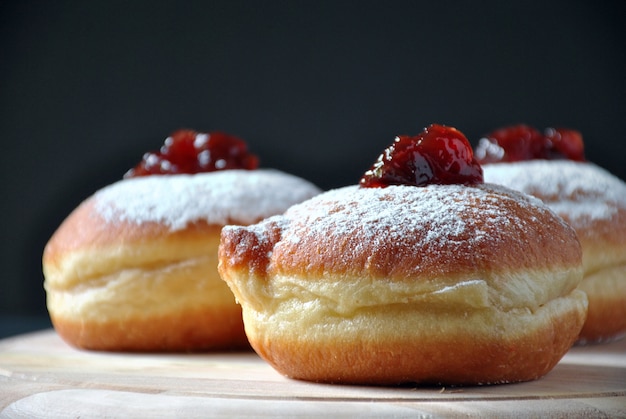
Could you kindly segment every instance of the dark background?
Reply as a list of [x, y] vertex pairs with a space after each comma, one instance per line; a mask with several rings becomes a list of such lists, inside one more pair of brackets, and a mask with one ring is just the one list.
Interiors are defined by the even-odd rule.
[[397, 134], [415, 134], [432, 121], [457, 127], [474, 143], [485, 133], [499, 126], [523, 122], [539, 127], [567, 126], [583, 132], [588, 158], [625, 180], [626, 44], [623, 27], [624, 2], [606, 1], [309, 1], [59, 1], [5, 1], [0, 3], [0, 97], [2, 248], [0, 254], [0, 316], [3, 335], [48, 325], [40, 255], [52, 232], [78, 203], [98, 189], [117, 180], [149, 150], [158, 148], [169, 133], [181, 126], [206, 131], [221, 130], [243, 137], [265, 165], [302, 176], [326, 189], [354, 183]]

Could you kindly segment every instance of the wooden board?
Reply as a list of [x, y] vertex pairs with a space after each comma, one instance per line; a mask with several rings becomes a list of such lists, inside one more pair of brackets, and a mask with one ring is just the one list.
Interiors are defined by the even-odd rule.
[[287, 379], [276, 372], [253, 352], [192, 354], [134, 354], [89, 352], [76, 350], [65, 344], [53, 330], [46, 330], [0, 341], [0, 418], [71, 417], [229, 417], [358, 416], [378, 416], [413, 417], [417, 416], [516, 417], [522, 416], [561, 417], [569, 415], [580, 417], [626, 417], [626, 340], [607, 344], [572, 348], [554, 370], [542, 379], [526, 383], [478, 387], [446, 388], [424, 387], [371, 387], [317, 384]]

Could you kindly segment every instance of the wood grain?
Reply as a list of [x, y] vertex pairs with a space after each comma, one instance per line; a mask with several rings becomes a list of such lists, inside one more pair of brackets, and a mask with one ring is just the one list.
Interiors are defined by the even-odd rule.
[[0, 341], [0, 418], [69, 417], [257, 417], [322, 416], [422, 416], [513, 417], [526, 416], [561, 417], [570, 415], [578, 417], [626, 417], [626, 340], [607, 344], [572, 348], [554, 370], [542, 379], [526, 383], [478, 387], [447, 388], [433, 387], [369, 387], [319, 384], [290, 380], [280, 375], [252, 352], [189, 354], [142, 354], [106, 353], [79, 351], [65, 344], [53, 330], [47, 330]]

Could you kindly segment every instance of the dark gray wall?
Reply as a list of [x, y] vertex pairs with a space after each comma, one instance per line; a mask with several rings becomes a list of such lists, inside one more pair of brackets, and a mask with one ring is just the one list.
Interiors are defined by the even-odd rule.
[[456, 126], [474, 142], [492, 128], [523, 121], [541, 128], [557, 125], [580, 129], [586, 141], [588, 158], [626, 179], [626, 145], [622, 131], [626, 115], [626, 41], [623, 28], [624, 2], [594, 1], [280, 1], [59, 1], [5, 1], [0, 4], [0, 170], [2, 178], [2, 239], [0, 291], [0, 313], [46, 315], [41, 270], [41, 250], [56, 227], [79, 202], [99, 188], [120, 178], [147, 150], [158, 148], [167, 134], [180, 127], [231, 132], [245, 139], [264, 165], [304, 176], [326, 189], [355, 182], [396, 134], [415, 134], [432, 121]]

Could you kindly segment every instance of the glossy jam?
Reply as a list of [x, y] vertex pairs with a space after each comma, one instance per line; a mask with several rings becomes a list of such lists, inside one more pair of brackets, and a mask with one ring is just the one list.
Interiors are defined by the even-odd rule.
[[202, 133], [191, 130], [178, 130], [164, 140], [164, 144], [158, 152], [149, 152], [144, 155], [142, 161], [134, 168], [125, 174], [125, 178], [153, 175], [186, 174], [191, 174], [231, 169], [241, 169], [252, 170], [258, 168], [258, 158], [248, 152], [246, 143], [240, 139], [231, 135], [219, 132], [207, 133]]
[[483, 182], [482, 169], [473, 156], [473, 151], [468, 140], [461, 132], [454, 128], [436, 124], [432, 124], [417, 136], [398, 136], [392, 145], [385, 149], [374, 164], [363, 176], [360, 181], [360, 185], [364, 187], [385, 187], [391, 185], [402, 185], [423, 186], [431, 184], [474, 184]]
[[548, 160], [565, 159], [577, 161], [585, 161], [584, 146], [582, 136], [578, 131], [564, 128], [549, 128], [543, 133], [534, 128], [527, 125], [515, 125], [496, 130], [480, 140], [476, 149], [476, 158], [481, 163], [510, 162], [540, 159]]

